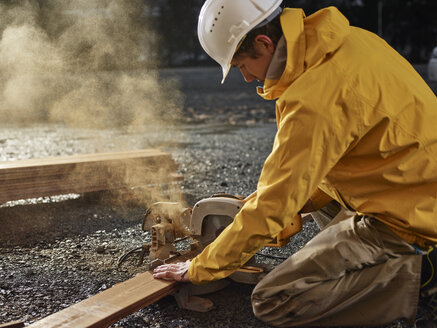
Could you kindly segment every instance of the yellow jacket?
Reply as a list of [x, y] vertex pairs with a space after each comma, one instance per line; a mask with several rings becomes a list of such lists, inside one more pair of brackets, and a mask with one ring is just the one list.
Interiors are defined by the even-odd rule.
[[349, 26], [347, 19], [332, 6], [305, 18], [301, 9], [285, 9], [280, 19], [287, 47], [287, 61], [285, 71], [278, 81], [267, 80], [258, 93], [266, 99], [276, 99], [277, 132], [272, 151], [265, 163], [258, 183], [256, 195], [249, 200], [222, 234], [193, 260], [189, 268], [189, 278], [194, 283], [201, 283], [226, 277], [243, 264], [287, 225], [318, 187], [338, 201], [360, 213], [372, 215], [392, 228], [394, 232], [409, 243], [437, 243], [437, 98], [431, 90], [408, 62], [376, 35], [361, 29]]

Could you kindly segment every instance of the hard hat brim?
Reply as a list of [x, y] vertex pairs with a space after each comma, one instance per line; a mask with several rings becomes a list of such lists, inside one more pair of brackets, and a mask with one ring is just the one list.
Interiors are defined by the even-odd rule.
[[223, 65], [222, 70], [223, 77], [221, 83], [222, 84], [224, 84], [224, 82], [226, 78], [229, 73], [231, 66], [229, 63], [225, 68]]

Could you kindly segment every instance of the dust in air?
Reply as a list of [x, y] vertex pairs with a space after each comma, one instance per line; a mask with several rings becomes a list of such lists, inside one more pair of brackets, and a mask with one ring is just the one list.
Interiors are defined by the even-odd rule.
[[[182, 98], [174, 81], [165, 81], [159, 78], [157, 68], [159, 61], [156, 48], [157, 34], [152, 30], [149, 20], [151, 11], [142, 0], [77, 0], [73, 1], [53, 0], [0, 2], [0, 106], [1, 124], [57, 123], [69, 128], [119, 128], [131, 132], [167, 124], [179, 116]], [[150, 188], [145, 194], [135, 196], [140, 199], [162, 200], [163, 190]], [[144, 168], [143, 173], [157, 175], [160, 171]], [[178, 193], [168, 192], [166, 198], [173, 198]], [[122, 150], [124, 145], [116, 145]]]

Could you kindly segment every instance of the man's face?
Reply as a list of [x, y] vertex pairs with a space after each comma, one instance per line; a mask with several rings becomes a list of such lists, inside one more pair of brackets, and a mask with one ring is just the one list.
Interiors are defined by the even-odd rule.
[[268, 68], [272, 59], [275, 47], [271, 39], [264, 35], [258, 35], [254, 41], [254, 46], [257, 56], [258, 57], [254, 58], [248, 55], [242, 55], [234, 57], [230, 64], [234, 67], [238, 67], [246, 82], [252, 82], [253, 80], [264, 81], [267, 73]]

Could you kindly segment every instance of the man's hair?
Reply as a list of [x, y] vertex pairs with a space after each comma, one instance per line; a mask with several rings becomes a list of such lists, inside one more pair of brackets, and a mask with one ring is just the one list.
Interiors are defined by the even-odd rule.
[[254, 41], [257, 35], [265, 35], [269, 37], [273, 42], [276, 46], [279, 40], [283, 34], [282, 29], [280, 23], [280, 14], [272, 20], [272, 21], [265, 25], [258, 28], [253, 29], [247, 34], [242, 43], [234, 55], [234, 58], [241, 56], [248, 56], [254, 58], [258, 58], [259, 54], [256, 51], [254, 47]]

